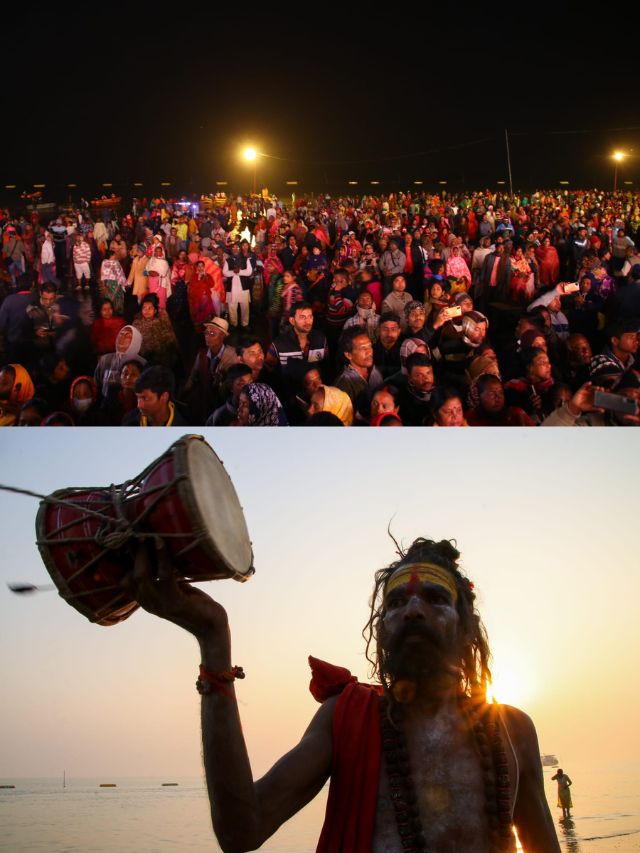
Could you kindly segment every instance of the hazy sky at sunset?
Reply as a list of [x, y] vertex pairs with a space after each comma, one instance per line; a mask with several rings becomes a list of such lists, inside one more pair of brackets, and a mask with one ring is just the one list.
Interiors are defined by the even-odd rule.
[[[566, 765], [583, 758], [640, 759], [639, 738], [627, 739], [637, 725], [638, 602], [640, 589], [637, 552], [638, 443], [636, 430], [387, 430], [209, 430], [208, 439], [227, 467], [243, 504], [255, 552], [256, 575], [245, 585], [226, 580], [205, 585], [228, 609], [233, 638], [233, 661], [244, 666], [248, 676], [238, 687], [244, 727], [256, 775], [265, 771], [301, 734], [317, 706], [308, 692], [308, 654], [347, 666], [363, 680], [368, 676], [361, 630], [367, 618], [373, 571], [394, 559], [394, 547], [385, 530], [391, 518], [394, 535], [408, 544], [417, 535], [457, 539], [465, 569], [474, 582], [493, 651], [497, 699], [519, 705], [534, 718], [543, 750], [555, 752]], [[0, 757], [0, 777], [57, 775], [64, 766], [73, 776], [188, 775], [200, 772], [199, 699], [194, 686], [199, 660], [195, 641], [179, 629], [139, 611], [116, 628], [94, 626], [52, 592], [18, 598], [5, 587], [8, 581], [47, 583], [48, 576], [34, 542], [35, 498], [0, 493], [0, 524], [3, 552], [0, 571]], [[0, 481], [47, 494], [66, 486], [105, 485], [131, 478], [181, 436], [178, 430], [12, 429], [0, 435]]]

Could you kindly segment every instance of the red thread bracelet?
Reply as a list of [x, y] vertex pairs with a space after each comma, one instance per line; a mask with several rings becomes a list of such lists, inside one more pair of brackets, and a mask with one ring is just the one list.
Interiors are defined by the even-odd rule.
[[230, 683], [237, 679], [245, 679], [245, 674], [243, 668], [239, 666], [235, 666], [230, 670], [213, 673], [208, 671], [203, 665], [200, 665], [199, 672], [199, 677], [196, 683], [196, 690], [202, 695], [207, 695], [215, 691], [221, 692], [230, 697], [233, 695], [225, 688], [225, 684]]

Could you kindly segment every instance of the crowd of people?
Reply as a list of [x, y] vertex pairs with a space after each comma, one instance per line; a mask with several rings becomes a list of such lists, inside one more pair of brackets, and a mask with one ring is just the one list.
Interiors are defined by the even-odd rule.
[[2, 256], [0, 267], [0, 425], [435, 426], [637, 425], [640, 387], [637, 357], [640, 323], [640, 194], [593, 191], [540, 192], [514, 197], [487, 192], [454, 195], [404, 194], [337, 199], [323, 196], [287, 201], [264, 196], [229, 198], [205, 205], [159, 200], [134, 200], [130, 210], [83, 205], [45, 222], [35, 213], [17, 216], [1, 210]]

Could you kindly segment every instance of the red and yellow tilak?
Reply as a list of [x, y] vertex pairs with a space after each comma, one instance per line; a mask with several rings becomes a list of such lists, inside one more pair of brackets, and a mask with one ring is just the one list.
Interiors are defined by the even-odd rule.
[[406, 564], [400, 567], [395, 571], [389, 580], [385, 589], [385, 597], [394, 589], [399, 586], [407, 584], [411, 592], [417, 591], [419, 584], [427, 582], [439, 585], [447, 590], [451, 595], [453, 602], [457, 603], [458, 593], [455, 582], [451, 575], [447, 570], [436, 564], [426, 562]]

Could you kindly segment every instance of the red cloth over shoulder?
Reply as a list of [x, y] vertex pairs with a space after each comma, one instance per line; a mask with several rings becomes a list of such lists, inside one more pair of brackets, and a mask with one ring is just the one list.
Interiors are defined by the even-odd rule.
[[356, 678], [345, 668], [333, 665], [309, 655], [308, 661], [313, 674], [309, 687], [311, 693], [318, 702], [322, 702], [331, 697], [340, 693], [347, 684], [357, 682]]
[[369, 853], [372, 847], [381, 761], [381, 743], [379, 717], [379, 699], [382, 687], [362, 684], [347, 670], [310, 657], [309, 662], [312, 669], [311, 693], [319, 702], [339, 694], [333, 717], [333, 747], [331, 779], [324, 824], [316, 853]]

